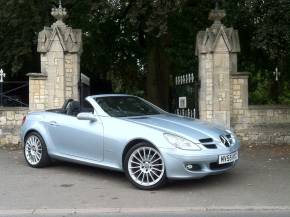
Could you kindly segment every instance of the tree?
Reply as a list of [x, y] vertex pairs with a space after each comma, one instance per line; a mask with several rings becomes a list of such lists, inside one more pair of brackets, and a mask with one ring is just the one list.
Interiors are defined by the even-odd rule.
[[[241, 53], [239, 59], [240, 70], [250, 71], [250, 101], [255, 104], [260, 103], [264, 104], [275, 103], [280, 103], [285, 104], [290, 103], [289, 97], [290, 89], [289, 85], [290, 77], [290, 66], [289, 61], [290, 55], [290, 4], [289, 0], [232, 0], [226, 2], [226, 8], [228, 13], [227, 20], [228, 25], [232, 25], [239, 30], [241, 45]], [[282, 73], [280, 78], [279, 85], [274, 79], [273, 72], [276, 66]]]
[[[211, 25], [207, 18], [209, 11], [214, 7], [213, 0], [157, 0], [153, 1], [143, 0], [88, 0], [84, 1], [74, 0], [63, 0], [63, 4], [68, 10], [69, 16], [65, 22], [74, 28], [79, 28], [83, 30], [83, 43], [84, 51], [81, 58], [81, 72], [90, 76], [93, 80], [98, 78], [112, 80], [115, 92], [123, 92], [145, 96], [150, 100], [166, 109], [170, 106], [170, 88], [173, 76], [190, 72], [197, 73], [198, 67], [197, 59], [194, 55], [195, 45], [195, 38], [199, 30], [203, 30]], [[227, 0], [221, 6], [226, 9], [227, 15], [223, 22], [228, 26], [232, 26], [239, 31], [241, 46], [241, 52], [239, 56], [239, 71], [251, 71], [250, 82], [250, 102], [255, 103], [289, 103], [290, 90], [290, 27], [290, 5], [289, 0]], [[40, 72], [39, 56], [36, 50], [38, 33], [46, 26], [50, 26], [54, 21], [50, 13], [52, 7], [58, 5], [58, 0], [0, 0], [0, 65], [9, 75], [10, 79], [24, 79], [27, 72]], [[277, 65], [282, 73], [278, 88], [277, 87], [272, 73]]]
[[37, 61], [36, 45], [37, 34], [44, 24], [48, 24], [48, 16], [44, 16], [50, 11], [48, 9], [50, 5], [46, 0], [42, 2], [35, 0], [24, 1], [25, 0], [0, 0], [1, 7], [0, 12], [0, 66], [4, 68], [8, 73], [9, 77], [17, 77], [20, 79], [26, 75], [19, 73], [24, 71], [29, 72], [34, 71], [39, 68], [39, 60]]
[[166, 48], [171, 45], [170, 34], [168, 31], [168, 17], [174, 12], [179, 10], [182, 5], [182, 1], [170, 0], [165, 1], [161, 0], [154, 1], [140, 0], [134, 1], [122, 1], [119, 6], [120, 10], [120, 20], [121, 24], [127, 31], [131, 32], [131, 37], [135, 39], [136, 42], [144, 52], [144, 56], [139, 60], [144, 68], [146, 76], [146, 97], [154, 103], [168, 110], [169, 89], [169, 85], [170, 63], [168, 59], [169, 58], [166, 52]]

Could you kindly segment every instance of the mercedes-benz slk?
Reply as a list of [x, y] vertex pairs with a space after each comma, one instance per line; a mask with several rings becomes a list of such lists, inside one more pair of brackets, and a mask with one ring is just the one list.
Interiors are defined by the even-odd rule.
[[23, 143], [24, 155], [27, 162], [31, 167], [43, 167], [49, 165], [53, 159], [62, 160], [115, 170], [124, 172], [133, 185], [141, 189], [151, 189], [160, 187], [169, 179], [194, 179], [225, 172], [234, 167], [238, 159], [239, 141], [233, 132], [223, 127], [199, 120], [168, 113], [149, 102], [136, 96], [111, 94], [90, 96], [86, 98], [86, 103], [81, 106], [79, 102], [72, 100], [67, 100], [62, 108], [30, 113], [24, 118], [21, 130], [21, 138]]

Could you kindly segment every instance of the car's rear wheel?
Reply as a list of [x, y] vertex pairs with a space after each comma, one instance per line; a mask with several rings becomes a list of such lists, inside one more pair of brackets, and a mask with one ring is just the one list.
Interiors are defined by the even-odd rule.
[[29, 166], [36, 168], [39, 168], [47, 166], [51, 163], [50, 158], [48, 154], [46, 145], [43, 139], [39, 133], [35, 132], [31, 132], [26, 136], [24, 146], [24, 155], [27, 162]]
[[148, 143], [139, 143], [131, 148], [126, 155], [125, 160], [125, 171], [126, 175], [133, 185], [140, 189], [145, 190], [155, 189], [161, 187], [166, 181], [166, 176], [165, 165], [162, 157], [159, 151], [155, 147]]

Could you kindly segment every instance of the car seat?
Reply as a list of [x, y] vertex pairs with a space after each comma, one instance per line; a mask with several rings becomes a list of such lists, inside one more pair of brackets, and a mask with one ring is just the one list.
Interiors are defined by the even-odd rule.
[[81, 109], [80, 108], [80, 102], [76, 101], [72, 101], [68, 103], [66, 111], [66, 114], [72, 116], [77, 116], [77, 114], [79, 114]]

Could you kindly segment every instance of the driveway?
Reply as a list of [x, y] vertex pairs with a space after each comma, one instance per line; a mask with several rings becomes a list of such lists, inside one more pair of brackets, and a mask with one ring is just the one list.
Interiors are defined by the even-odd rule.
[[212, 211], [240, 210], [247, 211], [273, 211], [290, 212], [290, 146], [262, 146], [252, 147], [243, 147], [240, 154], [240, 162], [236, 168], [225, 174], [208, 177], [198, 180], [171, 182], [161, 189], [153, 191], [144, 191], [138, 190], [131, 185], [122, 173], [115, 172], [91, 167], [65, 163], [58, 163], [50, 167], [41, 169], [34, 169], [27, 166], [25, 162], [21, 151], [0, 151], [0, 216], [16, 215], [23, 216], [32, 212], [41, 216], [45, 214], [78, 212], [85, 214], [105, 212], [109, 213], [184, 212], [201, 211], [205, 210]]

